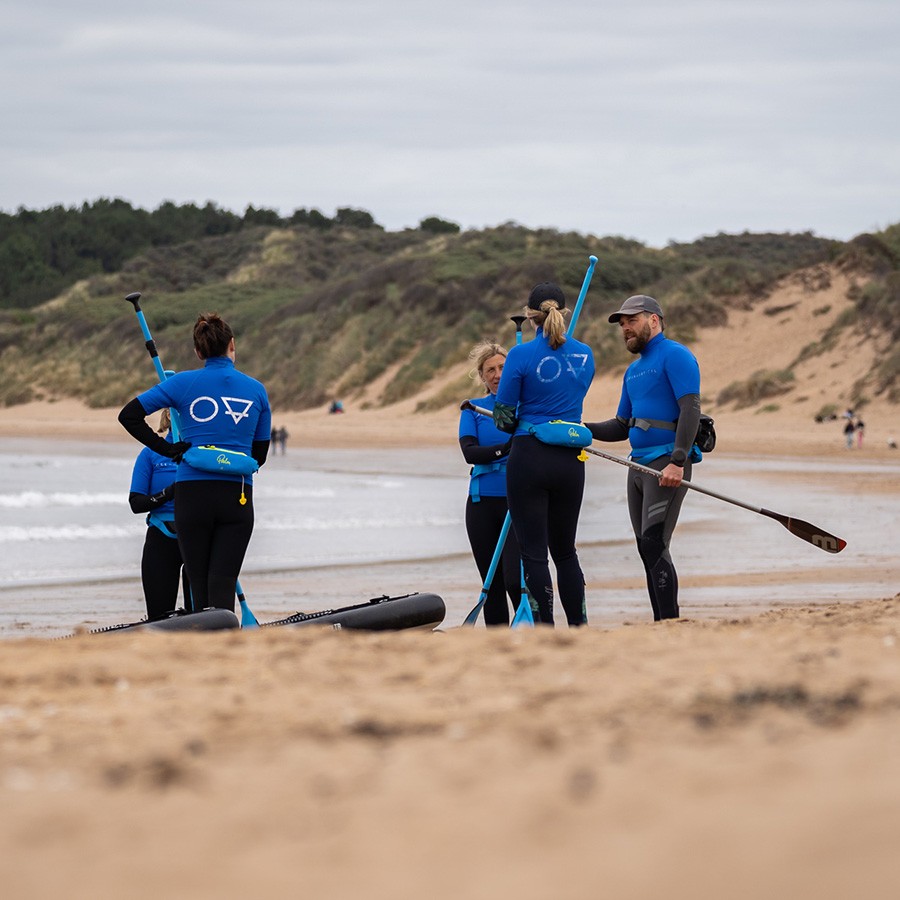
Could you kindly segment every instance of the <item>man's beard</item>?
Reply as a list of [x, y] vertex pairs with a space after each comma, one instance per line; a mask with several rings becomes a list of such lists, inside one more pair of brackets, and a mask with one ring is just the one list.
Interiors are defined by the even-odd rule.
[[638, 329], [632, 329], [636, 332], [633, 336], [625, 340], [626, 347], [631, 353], [638, 354], [644, 349], [651, 339], [651, 330], [649, 322], [644, 322], [642, 328]]

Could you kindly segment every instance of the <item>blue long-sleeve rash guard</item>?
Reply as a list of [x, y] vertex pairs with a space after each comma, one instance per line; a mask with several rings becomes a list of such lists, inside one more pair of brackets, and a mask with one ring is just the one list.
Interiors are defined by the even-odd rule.
[[[688, 348], [660, 333], [648, 342], [638, 358], [626, 369], [617, 416], [625, 420], [642, 419], [676, 422], [680, 414], [678, 399], [689, 394], [700, 395], [700, 372], [697, 360]], [[673, 431], [651, 427], [646, 430], [633, 426], [629, 432], [630, 443], [637, 457], [643, 448], [650, 448], [673, 443]]]
[[[581, 422], [584, 398], [592, 382], [595, 372], [594, 355], [589, 346], [570, 337], [558, 348], [553, 349], [539, 328], [534, 339], [526, 343], [512, 347], [508, 354], [496, 395], [496, 403], [516, 408], [519, 421], [537, 425], [553, 420]], [[518, 435], [528, 433], [521, 425], [513, 434]]]
[[[251, 455], [253, 441], [269, 441], [271, 437], [271, 409], [265, 388], [260, 382], [237, 370], [229, 357], [214, 357], [206, 360], [204, 368], [177, 373], [137, 397], [146, 415], [168, 406], [176, 411], [180, 430], [179, 439], [195, 446], [210, 445]], [[241, 476], [208, 472], [193, 468], [183, 461], [178, 467], [177, 481], [200, 480], [218, 480], [241, 481]], [[244, 476], [245, 483], [252, 484], [252, 476]]]

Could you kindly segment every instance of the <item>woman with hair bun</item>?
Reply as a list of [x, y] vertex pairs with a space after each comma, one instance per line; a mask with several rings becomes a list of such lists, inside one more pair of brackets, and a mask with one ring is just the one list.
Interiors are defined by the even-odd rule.
[[[181, 459], [191, 447], [213, 446], [220, 453], [212, 455], [233, 459], [237, 465], [242, 457], [252, 457], [259, 467], [266, 461], [271, 434], [271, 409], [264, 385], [235, 368], [235, 337], [229, 325], [216, 313], [199, 315], [193, 330], [194, 349], [204, 367], [177, 373], [130, 401], [119, 413], [120, 424], [145, 446], [178, 462], [174, 495], [176, 532], [190, 583], [194, 610], [212, 607], [234, 610], [235, 587], [254, 526], [252, 475], [207, 468], [203, 461]], [[145, 417], [167, 406], [175, 411], [180, 440], [174, 445], [152, 431]]]
[[546, 443], [531, 433], [532, 427], [559, 420], [568, 423], [581, 423], [583, 402], [596, 370], [591, 347], [566, 335], [564, 293], [556, 283], [544, 282], [533, 287], [524, 313], [537, 332], [534, 339], [510, 349], [497, 391], [492, 417], [499, 430], [513, 435], [507, 470], [507, 493], [510, 515], [521, 553], [527, 588], [537, 602], [539, 613], [534, 622], [552, 625], [554, 621], [554, 592], [548, 556], [554, 561], [560, 598], [569, 626], [586, 625], [585, 587], [575, 543], [585, 479], [581, 450], [576, 447]]
[[[506, 468], [511, 439], [496, 428], [492, 420], [465, 408], [461, 413], [459, 424], [459, 443], [466, 462], [472, 466], [465, 514], [466, 530], [478, 570], [484, 584], [508, 511], [506, 492]], [[501, 556], [501, 565], [496, 570], [484, 604], [485, 626], [510, 625], [510, 609], [506, 598], [508, 593], [514, 611], [517, 607], [520, 583], [520, 558], [515, 536], [510, 528]], [[471, 376], [480, 380], [488, 395], [471, 400], [470, 403], [485, 409], [493, 409], [497, 389], [507, 356], [506, 350], [494, 341], [482, 341], [470, 350], [469, 357], [475, 364]]]

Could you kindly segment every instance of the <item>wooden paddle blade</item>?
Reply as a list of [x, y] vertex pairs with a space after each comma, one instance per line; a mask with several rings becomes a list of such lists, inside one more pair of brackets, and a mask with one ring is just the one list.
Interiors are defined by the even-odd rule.
[[761, 513], [778, 521], [794, 535], [829, 553], [839, 553], [846, 547], [847, 543], [844, 539], [837, 537], [810, 523], [793, 517], [787, 516], [764, 509], [760, 509]]

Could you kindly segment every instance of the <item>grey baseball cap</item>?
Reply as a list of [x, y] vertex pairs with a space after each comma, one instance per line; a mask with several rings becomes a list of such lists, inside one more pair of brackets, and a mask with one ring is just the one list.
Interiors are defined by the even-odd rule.
[[646, 295], [634, 295], [625, 300], [620, 309], [609, 316], [608, 321], [616, 324], [623, 315], [632, 315], [642, 312], [652, 313], [664, 319], [662, 310], [658, 301], [651, 297]]

